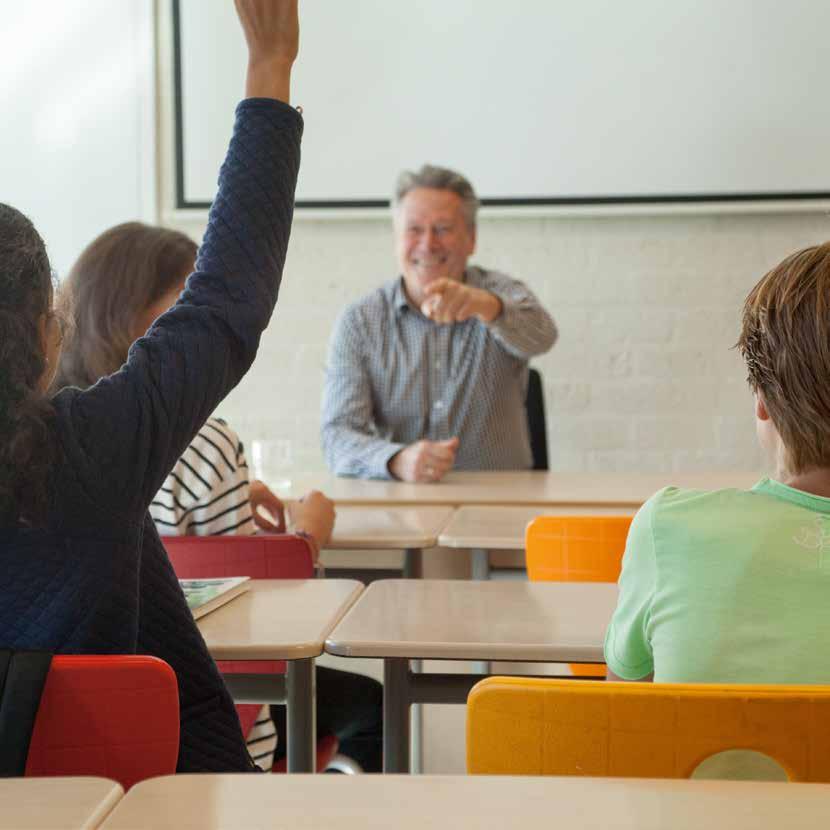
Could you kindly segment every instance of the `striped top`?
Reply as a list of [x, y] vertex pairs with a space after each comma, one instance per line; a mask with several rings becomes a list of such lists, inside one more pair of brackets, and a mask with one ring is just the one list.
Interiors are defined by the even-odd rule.
[[[235, 432], [222, 419], [210, 417], [178, 460], [151, 504], [150, 514], [160, 536], [197, 535], [250, 535], [256, 532], [249, 495], [249, 473], [243, 445]], [[246, 739], [249, 751], [254, 761], [266, 771], [271, 769], [277, 744], [276, 728], [267, 705], [263, 705]]]
[[327, 463], [335, 474], [372, 478], [391, 478], [387, 462], [405, 446], [422, 439], [439, 440], [459, 437], [455, 470], [497, 470], [530, 469], [532, 462], [525, 404], [529, 358], [550, 350], [558, 335], [553, 320], [526, 285], [503, 274], [473, 266], [465, 271], [464, 282], [498, 296], [503, 308], [496, 320], [486, 324], [475, 318], [449, 325], [434, 323], [409, 302], [400, 276], [350, 305], [338, 319], [331, 338], [322, 408], [321, 440]]
[[249, 473], [242, 443], [234, 431], [221, 419], [213, 417], [208, 419], [180, 458], [151, 503], [150, 514], [160, 535], [249, 535], [256, 532], [249, 495]]

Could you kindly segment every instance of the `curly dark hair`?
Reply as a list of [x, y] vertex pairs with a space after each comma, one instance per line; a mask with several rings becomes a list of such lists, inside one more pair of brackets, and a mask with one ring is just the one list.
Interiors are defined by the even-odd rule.
[[42, 320], [50, 315], [53, 289], [49, 259], [42, 239], [29, 219], [12, 207], [0, 203], [0, 437], [0, 521], [5, 526], [21, 523], [39, 525], [45, 522], [48, 510], [48, 477], [55, 455], [54, 434], [50, 426], [55, 410], [41, 387], [47, 361], [41, 338]]

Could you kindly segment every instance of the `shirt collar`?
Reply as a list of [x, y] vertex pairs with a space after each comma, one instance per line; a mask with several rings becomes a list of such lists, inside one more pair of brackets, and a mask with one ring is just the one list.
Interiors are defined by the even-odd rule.
[[823, 497], [793, 488], [771, 478], [764, 477], [751, 489], [798, 505], [818, 513], [830, 514], [830, 498]]

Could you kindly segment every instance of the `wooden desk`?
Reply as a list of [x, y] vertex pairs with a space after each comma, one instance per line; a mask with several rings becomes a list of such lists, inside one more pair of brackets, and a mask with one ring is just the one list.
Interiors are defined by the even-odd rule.
[[388, 773], [409, 771], [409, 708], [411, 703], [465, 703], [468, 691], [482, 675], [414, 673], [409, 670], [409, 659], [493, 660], [543, 662], [602, 662], [605, 629], [616, 605], [617, 585], [597, 583], [470, 582], [450, 580], [382, 580], [371, 584], [326, 640], [326, 652], [345, 657], [371, 657], [384, 659], [384, 768]]
[[[403, 577], [408, 578], [420, 578], [423, 573], [423, 550], [434, 547], [439, 534], [452, 515], [455, 508], [447, 506], [420, 505], [379, 507], [375, 506], [338, 505], [333, 537], [325, 548], [334, 550], [355, 549], [384, 549], [403, 550]], [[421, 756], [422, 714], [419, 707], [414, 707], [412, 714], [412, 758], [415, 771], [421, 771]]]
[[705, 489], [717, 489], [725, 487], [749, 488], [762, 476], [753, 472], [674, 473], [647, 474], [629, 473], [580, 473], [524, 471], [520, 472], [451, 472], [440, 482], [432, 484], [412, 484], [394, 481], [363, 480], [329, 475], [303, 476], [292, 482], [291, 496], [298, 497], [311, 488], [320, 489], [339, 505], [352, 504], [384, 506], [409, 504], [422, 505], [532, 505], [639, 506], [658, 490], [667, 485]]
[[780, 784], [567, 777], [421, 776], [340, 776], [310, 776], [182, 775], [148, 780], [133, 787], [104, 825], [105, 830], [216, 830], [233, 827], [285, 829], [311, 828], [419, 830], [450, 827], [460, 830], [516, 826], [530, 830], [545, 830], [558, 825], [580, 830], [604, 827], [613, 830], [728, 830], [751, 827], [755, 830], [822, 827], [830, 806], [830, 784]]
[[332, 540], [324, 547], [331, 550], [404, 550], [404, 575], [409, 578], [421, 576], [422, 567], [422, 551], [436, 545], [439, 534], [452, 516], [453, 508], [449, 506], [419, 505], [404, 506], [396, 505], [382, 507], [372, 506], [338, 505]]
[[241, 703], [287, 703], [287, 751], [289, 772], [312, 772], [315, 768], [315, 746], [316, 742], [315, 711], [314, 659], [323, 652], [325, 639], [363, 590], [362, 584], [352, 580], [252, 580], [252, 589], [198, 620], [198, 625], [214, 660], [287, 660], [287, 675], [253, 674], [228, 674], [223, 677], [235, 700]]
[[448, 506], [398, 506], [379, 507], [346, 505], [338, 505], [333, 537], [325, 548], [334, 550], [357, 549], [403, 549], [412, 548], [423, 549], [435, 546], [438, 536], [453, 514], [453, 508]]
[[438, 537], [438, 544], [452, 548], [482, 548], [494, 550], [525, 550], [525, 529], [530, 521], [539, 515], [631, 515], [635, 509], [630, 507], [586, 506], [575, 505], [571, 506], [517, 506], [513, 507], [487, 506], [462, 506], [456, 510]]
[[91, 777], [45, 777], [30, 778], [0, 779], [0, 830], [53, 830], [58, 827], [64, 830], [91, 830], [99, 827], [125, 793], [119, 783], [107, 779]]

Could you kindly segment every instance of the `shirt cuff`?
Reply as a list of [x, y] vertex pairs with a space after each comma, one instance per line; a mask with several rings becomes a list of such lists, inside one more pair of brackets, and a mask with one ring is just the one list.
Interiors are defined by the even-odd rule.
[[501, 310], [498, 316], [492, 322], [485, 324], [496, 333], [503, 336], [508, 335], [515, 330], [519, 323], [517, 319], [517, 309], [516, 305], [511, 303], [509, 299], [490, 289], [486, 289], [491, 293], [498, 298], [501, 304]]
[[386, 443], [374, 456], [369, 467], [369, 474], [371, 478], [391, 480], [397, 480], [391, 473], [388, 466], [389, 462], [393, 457], [407, 446], [406, 444], [394, 443]]

